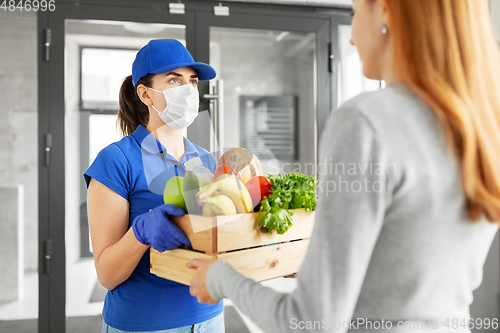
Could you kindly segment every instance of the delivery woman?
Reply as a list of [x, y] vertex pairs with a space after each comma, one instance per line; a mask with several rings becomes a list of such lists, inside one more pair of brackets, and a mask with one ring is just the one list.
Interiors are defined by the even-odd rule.
[[182, 176], [185, 172], [184, 162], [192, 158], [200, 158], [204, 166], [213, 172], [217, 164], [215, 158], [205, 150], [183, 137], [183, 130], [193, 122], [197, 115], [199, 106], [198, 81], [213, 79], [217, 73], [210, 65], [195, 62], [186, 48], [178, 40], [168, 39], [152, 40], [138, 52], [132, 66], [132, 75], [125, 78], [120, 91], [118, 119], [124, 138], [103, 149], [85, 173], [88, 190], [88, 217], [95, 264], [99, 281], [108, 291], [104, 302], [102, 332], [188, 332], [197, 331], [224, 333], [224, 327], [221, 302], [214, 305], [201, 304], [190, 294], [187, 286], [160, 278], [150, 273], [149, 245], [160, 251], [173, 249], [184, 243], [189, 245], [189, 241], [183, 232], [171, 222], [171, 216], [183, 216], [185, 211], [172, 205], [163, 204], [163, 189], [168, 179], [173, 176]]
[[[357, 47], [366, 77], [385, 81], [388, 87], [381, 91], [363, 94], [346, 103], [332, 114], [321, 138], [319, 160], [359, 166], [355, 173], [335, 174], [340, 168], [320, 175], [318, 188], [339, 179], [350, 184], [379, 184], [366, 190], [354, 186], [332, 193], [320, 192], [316, 214], [316, 222], [305, 261], [299, 273], [297, 289], [290, 294], [274, 292], [238, 274], [226, 262], [195, 260], [188, 265], [198, 270], [191, 283], [191, 293], [201, 301], [210, 303], [226, 297], [266, 332], [322, 331], [333, 332], [470, 332], [480, 321], [469, 322], [472, 293], [481, 283], [483, 265], [500, 223], [500, 54], [493, 33], [487, 0], [354, 0], [351, 43]], [[483, 326], [489, 321], [497, 331], [499, 318], [481, 318]]]

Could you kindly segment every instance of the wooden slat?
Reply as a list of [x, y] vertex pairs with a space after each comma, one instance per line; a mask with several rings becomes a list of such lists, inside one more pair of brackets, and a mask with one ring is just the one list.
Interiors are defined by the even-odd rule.
[[308, 239], [293, 242], [261, 247], [245, 250], [236, 251], [218, 255], [218, 259], [229, 262], [233, 268], [241, 274], [256, 281], [262, 281], [292, 274], [298, 272], [302, 264], [306, 254], [309, 241]]
[[151, 248], [150, 251], [150, 259], [151, 265], [150, 272], [160, 277], [187, 285], [189, 284], [196, 271], [196, 270], [187, 268], [186, 264], [194, 258], [207, 259], [212, 259], [214, 256], [193, 251], [181, 249], [177, 249], [170, 251], [159, 252]]
[[184, 231], [191, 242], [194, 250], [209, 253], [217, 253], [217, 243], [213, 241], [216, 240], [217, 232], [214, 228], [216, 225], [216, 221], [214, 217], [207, 217], [203, 216], [187, 214], [181, 217], [173, 217], [173, 221], [180, 229]]
[[188, 250], [178, 249], [161, 253], [152, 249], [150, 250], [151, 260], [151, 273], [166, 279], [189, 285], [191, 280], [195, 273], [195, 269], [189, 269], [185, 266], [189, 261], [195, 258], [208, 259], [217, 258], [226, 261], [231, 264], [234, 269], [244, 275], [256, 281], [262, 281], [279, 277], [295, 273], [299, 270], [306, 255], [309, 240], [301, 240], [292, 242], [237, 251], [215, 255], [209, 255]]
[[185, 215], [182, 217], [175, 217], [174, 221], [186, 234], [192, 243], [193, 249], [207, 253], [217, 253], [224, 252], [299, 239], [309, 238], [312, 232], [314, 226], [315, 212], [307, 212], [303, 209], [294, 209], [292, 218], [293, 224], [291, 228], [281, 236], [275, 232], [269, 233], [263, 233], [258, 225], [261, 219], [266, 213], [253, 213], [211, 217], [206, 217], [194, 215]]
[[263, 233], [259, 224], [260, 220], [266, 213], [243, 214], [238, 220], [233, 220], [226, 223], [224, 216], [216, 217], [217, 221], [217, 235], [218, 233], [217, 246], [218, 252], [229, 251], [251, 247], [307, 238], [311, 236], [314, 225], [315, 212], [307, 212], [303, 209], [290, 210], [293, 214], [292, 218], [293, 224], [283, 235], [279, 235], [276, 231]]

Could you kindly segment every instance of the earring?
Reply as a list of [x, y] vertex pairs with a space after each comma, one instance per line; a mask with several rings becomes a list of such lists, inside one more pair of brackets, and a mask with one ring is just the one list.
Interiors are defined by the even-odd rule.
[[382, 23], [381, 26], [381, 33], [385, 35], [386, 33], [387, 35], [388, 30], [387, 25], [384, 23]]

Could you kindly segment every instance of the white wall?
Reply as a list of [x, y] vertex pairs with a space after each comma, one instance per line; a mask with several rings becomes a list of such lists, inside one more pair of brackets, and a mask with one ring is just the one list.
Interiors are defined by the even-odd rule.
[[492, 21], [496, 36], [497, 41], [500, 43], [500, 0], [490, 0], [490, 7], [491, 11]]
[[[0, 39], [2, 43], [0, 49], [0, 185], [24, 185], [24, 213], [25, 220], [24, 229], [24, 265], [27, 270], [36, 270], [38, 266], [38, 210], [37, 135], [37, 56], [36, 41], [37, 32], [36, 15], [17, 12], [5, 12], [0, 9]], [[0, 227], [5, 223], [3, 213], [0, 212]]]

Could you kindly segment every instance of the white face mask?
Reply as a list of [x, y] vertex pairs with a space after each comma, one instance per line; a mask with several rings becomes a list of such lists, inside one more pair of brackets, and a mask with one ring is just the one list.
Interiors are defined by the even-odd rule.
[[164, 94], [166, 102], [166, 107], [162, 112], [158, 111], [154, 105], [151, 106], [155, 109], [162, 120], [173, 129], [181, 129], [190, 125], [198, 115], [199, 103], [199, 94], [197, 89], [191, 84], [186, 84], [179, 86], [161, 91], [151, 88], [151, 90]]

